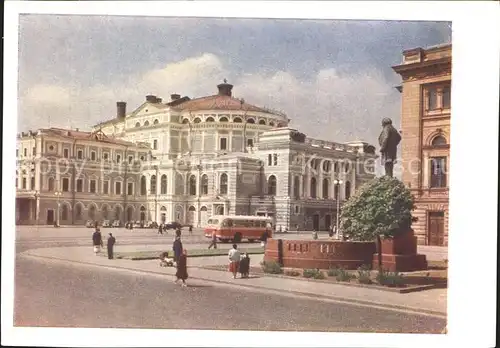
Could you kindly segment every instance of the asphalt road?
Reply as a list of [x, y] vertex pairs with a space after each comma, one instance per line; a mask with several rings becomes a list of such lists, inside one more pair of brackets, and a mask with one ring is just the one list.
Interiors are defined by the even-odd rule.
[[19, 256], [16, 260], [15, 285], [14, 322], [15, 326], [66, 327], [203, 329], [278, 330], [305, 331], [382, 332], [413, 332], [438, 333], [446, 323], [443, 319], [351, 305], [324, 302], [319, 300], [297, 299], [286, 296], [220, 287], [211, 283], [190, 280], [190, 286], [183, 288], [173, 283], [171, 278], [116, 271], [27, 259]]

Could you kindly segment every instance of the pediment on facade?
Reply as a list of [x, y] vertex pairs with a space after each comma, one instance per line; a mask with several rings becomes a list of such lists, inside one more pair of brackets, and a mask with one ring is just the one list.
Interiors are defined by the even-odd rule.
[[159, 112], [168, 107], [165, 105], [160, 103], [156, 104], [148, 103], [150, 102], [145, 102], [130, 114], [126, 117], [144, 116], [143, 115], [145, 116]]

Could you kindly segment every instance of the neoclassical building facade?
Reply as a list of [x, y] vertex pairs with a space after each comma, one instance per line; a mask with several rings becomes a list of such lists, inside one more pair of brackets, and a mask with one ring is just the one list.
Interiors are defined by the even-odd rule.
[[402, 77], [402, 84], [399, 88], [402, 95], [402, 113], [401, 117], [403, 181], [410, 189], [415, 197], [416, 209], [414, 213], [418, 220], [413, 227], [418, 238], [419, 244], [445, 246], [448, 242], [448, 221], [450, 150], [451, 88], [451, 72], [452, 50], [451, 44], [445, 44], [434, 47], [409, 49], [403, 52], [403, 63], [392, 68]]
[[[362, 184], [374, 177], [375, 148], [364, 142], [338, 143], [313, 139], [288, 126], [290, 120], [282, 113], [255, 106], [232, 96], [232, 86], [225, 81], [217, 86], [218, 94], [192, 99], [173, 94], [168, 102], [149, 94], [143, 104], [128, 114], [125, 102], [117, 102], [117, 115], [112, 119], [95, 125], [91, 132], [51, 129], [20, 136], [18, 142], [18, 208], [19, 222], [50, 223], [54, 218], [54, 204], [59, 200], [61, 207], [59, 215], [62, 224], [79, 223], [87, 219], [150, 220], [160, 222], [176, 221], [202, 227], [213, 214], [260, 215], [272, 217], [277, 228], [325, 230], [335, 222], [338, 198], [342, 203]], [[60, 182], [62, 175], [42, 169], [44, 163], [36, 160], [49, 156], [48, 143], [53, 145], [52, 162], [67, 156], [79, 158], [80, 145], [90, 163], [82, 171], [87, 187], [76, 189], [77, 174], [70, 176], [71, 189], [63, 190], [62, 196], [54, 197], [54, 184], [50, 184], [50, 179]], [[90, 165], [105, 157], [114, 163], [116, 168], [112, 172], [101, 164], [94, 166]], [[19, 156], [35, 142], [40, 152], [33, 157]], [[118, 194], [105, 193], [104, 186], [113, 189], [116, 181], [124, 184]], [[33, 187], [21, 180], [25, 178], [35, 177]], [[78, 160], [73, 162], [73, 170], [78, 173]]]

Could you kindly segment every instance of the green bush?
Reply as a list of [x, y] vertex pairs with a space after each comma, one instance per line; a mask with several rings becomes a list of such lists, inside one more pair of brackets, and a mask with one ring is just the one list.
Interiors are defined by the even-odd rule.
[[350, 282], [352, 278], [353, 280], [355, 277], [356, 276], [350, 273], [346, 270], [342, 268], [340, 268], [337, 273], [335, 277], [337, 281]]
[[364, 265], [360, 267], [359, 267], [357, 271], [358, 276], [357, 277], [359, 283], [362, 284], [372, 284], [373, 282], [371, 278], [370, 266], [368, 265]]
[[304, 269], [303, 273], [303, 277], [307, 278], [320, 279], [324, 279], [325, 277], [324, 273], [322, 272], [318, 269]]
[[295, 276], [300, 276], [301, 274], [302, 273], [296, 270], [287, 270], [286, 272], [285, 270], [285, 275], [290, 276], [297, 277]]
[[338, 268], [330, 268], [327, 272], [327, 274], [329, 277], [333, 277], [337, 276], [341, 268], [337, 267]]
[[390, 287], [399, 287], [405, 285], [405, 280], [403, 276], [403, 275], [396, 271], [397, 272], [391, 272], [383, 270], [380, 270], [377, 274], [376, 279], [379, 284], [382, 285]]
[[392, 237], [400, 233], [407, 232], [411, 227], [412, 218], [411, 213], [414, 208], [414, 201], [410, 191], [399, 179], [382, 176], [371, 180], [356, 191], [354, 195], [343, 205], [340, 222], [343, 235], [354, 241], [373, 241], [378, 235], [382, 235], [386, 237]]
[[262, 261], [261, 264], [262, 269], [264, 273], [275, 274], [282, 274], [283, 272], [281, 265], [278, 262], [274, 261]]

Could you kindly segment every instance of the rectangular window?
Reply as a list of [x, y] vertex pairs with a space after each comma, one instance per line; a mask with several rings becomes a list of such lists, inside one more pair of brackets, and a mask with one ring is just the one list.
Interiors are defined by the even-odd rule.
[[133, 183], [128, 183], [127, 190], [127, 195], [133, 195]]
[[16, 176], [15, 183], [15, 187], [18, 188], [18, 179]]
[[96, 180], [90, 180], [89, 191], [91, 193], [96, 193], [96, 190], [97, 184]]
[[35, 178], [33, 177], [31, 177], [30, 184], [31, 187], [30, 188], [31, 190], [35, 190]]
[[16, 149], [16, 158], [19, 157], [19, 149]]
[[121, 161], [121, 155], [116, 155], [116, 163], [120, 163]]
[[103, 194], [107, 194], [105, 195], [109, 194], [109, 181], [104, 181], [103, 184]]
[[430, 177], [430, 188], [445, 188], [447, 185], [446, 162], [446, 157], [434, 157], [429, 160], [431, 161], [430, 166], [431, 170]]
[[95, 151], [91, 151], [91, 161], [96, 161], [96, 153]]
[[107, 153], [103, 153], [103, 158], [106, 162], [109, 158], [109, 154]]
[[278, 165], [278, 156], [277, 154], [273, 154], [273, 164], [274, 166]]
[[78, 150], [77, 153], [77, 159], [81, 159], [79, 160], [83, 159], [83, 150]]
[[451, 106], [451, 90], [450, 86], [444, 86], [442, 92], [442, 108], [445, 109], [449, 109]]
[[26, 178], [22, 178], [22, 189], [26, 189], [27, 187], [27, 180]]
[[154, 139], [156, 140], [153, 140], [153, 149], [156, 150], [158, 149], [158, 140]]
[[69, 158], [69, 149], [63, 149], [63, 157], [65, 158]]
[[268, 154], [268, 165], [271, 166], [272, 164], [272, 154]]
[[77, 179], [76, 184], [76, 191], [79, 192], [83, 192], [83, 179]]
[[63, 178], [62, 181], [62, 191], [65, 192], [69, 192], [69, 178]]
[[24, 148], [24, 149], [23, 153], [26, 158], [27, 156], [27, 148]]
[[133, 156], [129, 156], [128, 159], [128, 163], [131, 164], [133, 160]]
[[248, 147], [252, 147], [254, 146], [253, 139], [247, 139], [247, 145]]
[[220, 138], [220, 150], [227, 150], [227, 138]]
[[434, 110], [438, 108], [437, 98], [438, 94], [437, 92], [437, 88], [429, 88], [428, 91], [428, 110]]
[[33, 147], [32, 150], [32, 155], [35, 156], [36, 154], [36, 147]]
[[117, 195], [121, 195], [121, 182], [115, 182], [115, 194]]

